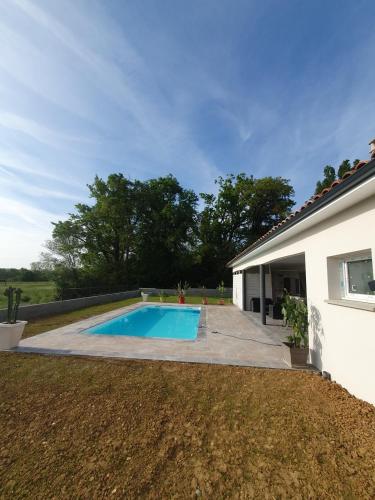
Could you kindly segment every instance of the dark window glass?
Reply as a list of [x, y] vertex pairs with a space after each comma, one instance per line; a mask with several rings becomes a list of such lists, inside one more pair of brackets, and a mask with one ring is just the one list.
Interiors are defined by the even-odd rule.
[[370, 290], [368, 283], [373, 280], [372, 259], [364, 259], [355, 261], [347, 262], [348, 282], [348, 292], [352, 294], [374, 295], [375, 293]]

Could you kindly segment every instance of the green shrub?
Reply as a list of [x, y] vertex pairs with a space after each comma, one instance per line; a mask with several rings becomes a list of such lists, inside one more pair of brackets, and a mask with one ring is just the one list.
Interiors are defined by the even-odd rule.
[[19, 288], [9, 287], [5, 290], [4, 294], [7, 298], [7, 319], [6, 323], [13, 324], [17, 323], [18, 311], [21, 300], [22, 290]]
[[287, 337], [288, 341], [295, 347], [307, 347], [308, 343], [308, 310], [305, 301], [302, 299], [297, 297], [293, 297], [286, 293], [284, 294], [282, 306], [282, 312], [284, 319], [286, 325], [291, 327], [293, 331], [293, 334]]

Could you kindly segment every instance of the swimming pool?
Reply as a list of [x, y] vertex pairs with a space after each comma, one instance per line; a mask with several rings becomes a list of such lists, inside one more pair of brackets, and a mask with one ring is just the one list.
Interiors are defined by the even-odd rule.
[[133, 311], [124, 314], [113, 319], [85, 330], [83, 333], [93, 334], [112, 335], [142, 337], [163, 339], [186, 340], [195, 340], [197, 337], [200, 318], [200, 307], [194, 307], [153, 306], [152, 305], [139, 308]]

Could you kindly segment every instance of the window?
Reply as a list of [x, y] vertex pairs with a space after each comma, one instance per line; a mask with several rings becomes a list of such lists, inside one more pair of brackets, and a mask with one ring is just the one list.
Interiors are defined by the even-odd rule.
[[283, 282], [283, 288], [287, 290], [288, 293], [291, 293], [291, 281], [289, 277], [284, 277]]
[[344, 298], [363, 301], [375, 301], [375, 291], [371, 291], [369, 283], [374, 280], [372, 259], [370, 254], [369, 256], [354, 257], [345, 259], [342, 263], [343, 283]]

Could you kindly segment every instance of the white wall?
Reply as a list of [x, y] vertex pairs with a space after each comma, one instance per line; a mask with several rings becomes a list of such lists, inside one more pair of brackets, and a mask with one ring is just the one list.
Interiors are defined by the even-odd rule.
[[[252, 273], [246, 272], [246, 309], [249, 310], [250, 308], [250, 301], [252, 297], [260, 297], [260, 273]], [[271, 274], [266, 272], [265, 277], [265, 289], [266, 287], [265, 294], [266, 298], [272, 299], [272, 291]]]
[[[260, 297], [260, 278], [259, 273], [246, 273], [246, 308], [249, 309], [250, 299], [253, 297]], [[243, 310], [243, 274], [233, 274], [233, 303]], [[272, 291], [271, 274], [265, 274], [266, 294], [266, 298], [272, 298]]]
[[277, 237], [273, 242], [268, 244], [267, 250], [260, 249], [234, 267], [234, 271], [254, 265], [264, 264], [291, 255], [305, 253], [306, 273], [306, 283], [309, 312], [309, 339], [311, 354], [311, 360], [315, 366], [330, 373], [332, 378], [358, 397], [375, 404], [375, 312], [355, 309], [326, 303], [329, 298], [327, 267], [327, 258], [371, 248], [373, 261], [375, 264], [375, 195], [345, 209], [326, 219], [321, 217], [318, 223], [288, 239], [283, 236], [284, 241], [277, 243]]
[[233, 277], [233, 303], [238, 306], [242, 311], [243, 308], [243, 285], [242, 287], [243, 280], [242, 282], [243, 278], [242, 272], [241, 274], [234, 274]]

